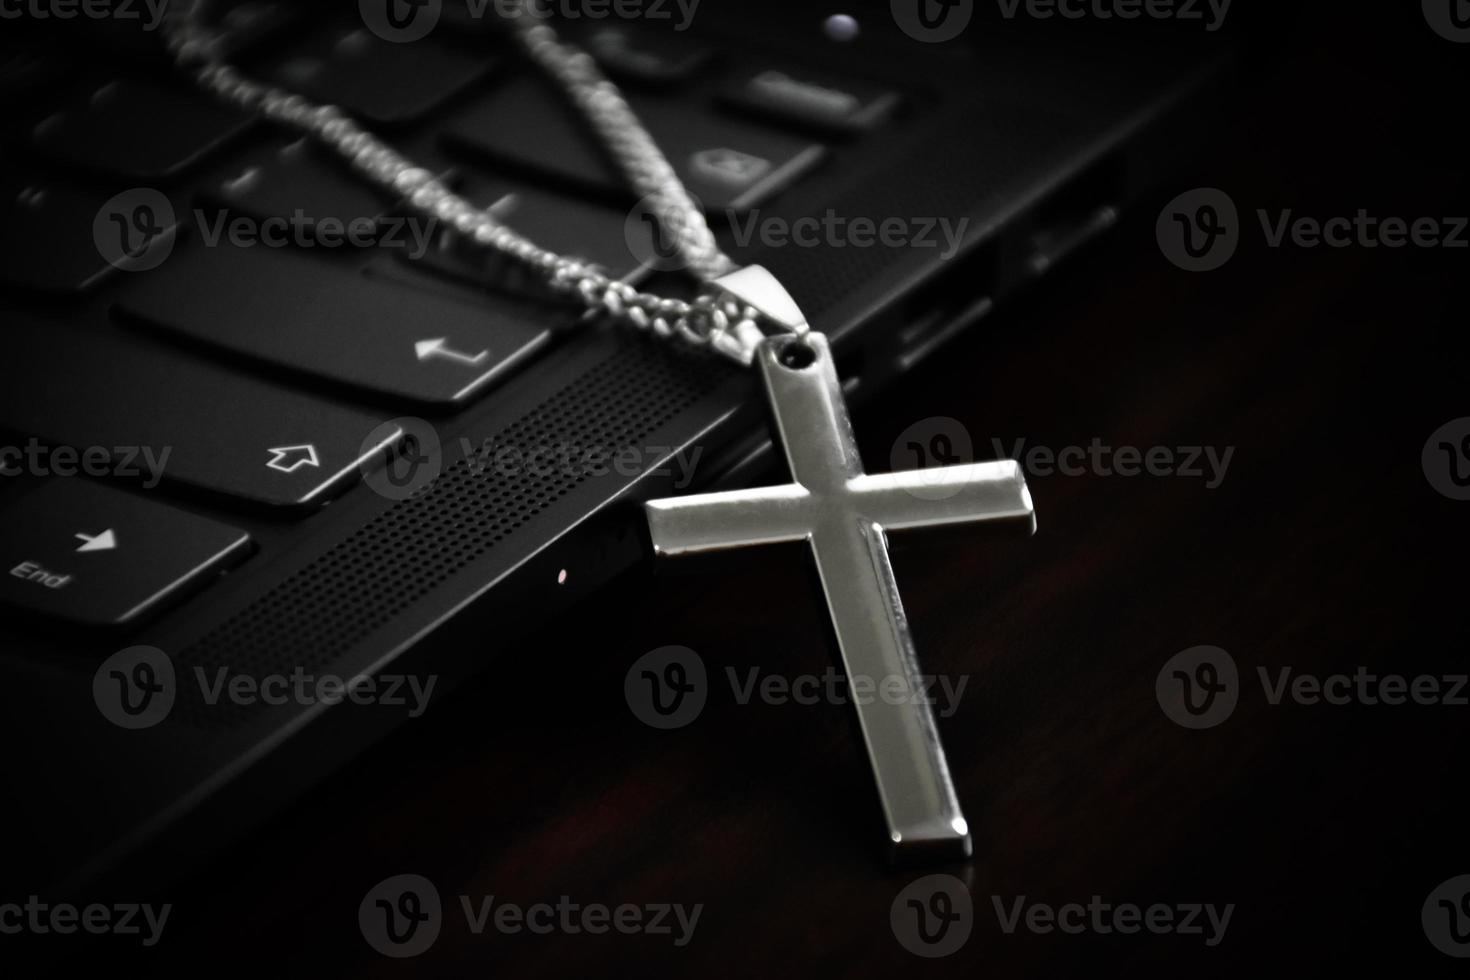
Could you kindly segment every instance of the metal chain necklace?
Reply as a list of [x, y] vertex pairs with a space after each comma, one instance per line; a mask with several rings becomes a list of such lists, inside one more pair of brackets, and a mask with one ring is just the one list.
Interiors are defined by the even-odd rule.
[[[478, 208], [358, 124], [336, 106], [317, 104], [297, 94], [244, 76], [220, 57], [217, 39], [200, 20], [201, 0], [169, 6], [163, 36], [176, 65], [216, 98], [309, 135], [334, 151], [360, 174], [423, 213], [438, 218], [479, 247], [505, 255], [537, 271], [554, 292], [575, 297], [589, 309], [664, 337], [675, 336], [694, 345], [709, 346], [747, 365], [764, 334], [756, 325], [760, 313], [723, 289], [707, 287], [693, 302], [645, 293], [585, 262], [541, 248], [500, 221], [490, 210]], [[550, 26], [522, 13], [515, 16], [503, 14], [518, 45], [566, 94], [668, 233], [686, 267], [708, 283], [735, 270], [735, 265], [719, 248], [705, 218], [648, 132], [643, 128], [615, 85], [603, 76], [591, 56], [562, 42]], [[804, 322], [781, 325], [797, 333], [805, 332]]]
[[[826, 337], [811, 330], [788, 292], [761, 266], [738, 267], [720, 250], [702, 214], [649, 134], [589, 55], [559, 40], [552, 28], [521, 13], [507, 17], [513, 37], [529, 58], [554, 80], [659, 219], [686, 265], [704, 282], [698, 298], [688, 301], [645, 293], [588, 263], [545, 250], [466, 200], [364, 129], [339, 109], [245, 77], [221, 58], [216, 38], [198, 20], [199, 0], [168, 8], [165, 40], [179, 67], [216, 97], [312, 136], [337, 152], [359, 173], [424, 213], [442, 220], [476, 245], [512, 258], [540, 273], [551, 288], [616, 321], [715, 350], [743, 364], [756, 364], [793, 479], [791, 484], [648, 501], [644, 508], [656, 554], [679, 555], [776, 542], [808, 542], [817, 567], [881, 802], [891, 853], [896, 857], [968, 857], [971, 843], [930, 709], [931, 682], [921, 675], [887, 549], [886, 530], [981, 521], [1018, 521], [1036, 528], [1032, 502], [1019, 466], [1013, 461], [976, 463], [881, 475], [864, 474]], [[644, 671], [656, 713], [676, 716], [688, 688], [673, 663], [664, 673]]]

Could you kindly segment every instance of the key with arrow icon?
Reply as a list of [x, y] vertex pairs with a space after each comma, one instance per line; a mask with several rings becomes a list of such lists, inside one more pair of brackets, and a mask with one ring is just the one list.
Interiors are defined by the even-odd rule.
[[[249, 554], [249, 537], [245, 532], [134, 492], [78, 479], [53, 478], [0, 511], [0, 601], [82, 624], [104, 626], [133, 623], [206, 582]], [[104, 528], [95, 532], [73, 530], [78, 527]]]
[[479, 366], [490, 357], [490, 350], [483, 350], [473, 355], [463, 353], [447, 346], [447, 339], [443, 337], [418, 341], [414, 346], [417, 357], [421, 362], [436, 357], [461, 363], [472, 366]]
[[520, 305], [485, 291], [472, 299], [424, 287], [422, 277], [410, 285], [402, 278], [415, 273], [390, 259], [361, 273], [278, 250], [222, 248], [189, 250], [177, 255], [120, 301], [129, 321], [141, 321], [221, 349], [414, 404], [446, 406], [460, 405], [519, 367], [550, 343], [558, 315]]

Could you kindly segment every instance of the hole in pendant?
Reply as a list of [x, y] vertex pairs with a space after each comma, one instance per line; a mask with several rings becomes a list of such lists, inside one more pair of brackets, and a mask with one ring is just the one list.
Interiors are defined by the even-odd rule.
[[814, 349], [802, 340], [794, 340], [785, 344], [776, 356], [779, 363], [792, 370], [801, 370], [810, 366], [816, 362], [817, 355]]

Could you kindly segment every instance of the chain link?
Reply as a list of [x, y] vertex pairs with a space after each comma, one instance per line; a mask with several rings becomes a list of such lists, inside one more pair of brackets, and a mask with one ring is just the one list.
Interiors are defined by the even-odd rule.
[[[315, 138], [343, 158], [355, 171], [423, 213], [443, 221], [471, 243], [510, 258], [536, 271], [554, 292], [577, 299], [590, 310], [657, 335], [715, 349], [743, 363], [749, 362], [761, 315], [756, 310], [707, 287], [692, 301], [643, 292], [595, 265], [542, 248], [498, 219], [492, 212], [475, 206], [356, 122], [337, 106], [315, 103], [297, 94], [245, 76], [224, 60], [218, 38], [202, 21], [203, 0], [185, 0], [168, 5], [164, 25], [164, 41], [177, 66], [212, 96]], [[515, 15], [501, 15], [526, 55], [557, 82], [611, 154], [629, 182], [669, 234], [687, 268], [706, 283], [737, 268], [718, 246], [705, 218], [654, 141], [615, 86], [601, 72], [590, 55], [561, 41], [549, 25], [536, 21], [517, 4]]]

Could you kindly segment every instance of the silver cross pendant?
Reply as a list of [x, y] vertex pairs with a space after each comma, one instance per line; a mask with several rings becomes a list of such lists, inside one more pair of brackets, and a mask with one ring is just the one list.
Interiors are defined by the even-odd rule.
[[757, 345], [755, 357], [793, 480], [788, 484], [649, 501], [645, 506], [655, 552], [661, 556], [686, 555], [761, 544], [806, 541], [811, 549], [851, 691], [859, 678], [870, 696], [852, 698], [877, 786], [894, 860], [968, 858], [972, 846], [928, 702], [887, 549], [886, 530], [994, 520], [1022, 521], [1035, 531], [1033, 505], [1021, 470], [1015, 461], [986, 462], [880, 475], [864, 474], [826, 337], [817, 332], [772, 337]]

